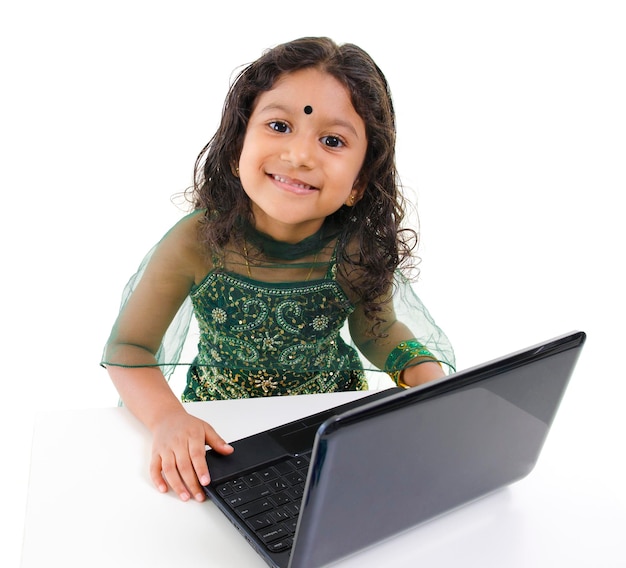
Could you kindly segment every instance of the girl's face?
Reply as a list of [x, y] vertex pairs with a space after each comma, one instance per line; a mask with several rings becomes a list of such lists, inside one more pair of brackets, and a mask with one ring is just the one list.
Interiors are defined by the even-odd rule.
[[367, 146], [365, 124], [352, 106], [348, 90], [332, 76], [316, 69], [310, 68], [287, 74], [278, 79], [272, 89], [261, 94], [257, 100], [249, 121], [238, 166], [242, 187], [251, 200], [257, 229], [285, 242], [296, 242], [318, 231], [326, 217], [340, 208], [343, 204], [354, 205], [366, 185], [356, 181], [365, 158]]

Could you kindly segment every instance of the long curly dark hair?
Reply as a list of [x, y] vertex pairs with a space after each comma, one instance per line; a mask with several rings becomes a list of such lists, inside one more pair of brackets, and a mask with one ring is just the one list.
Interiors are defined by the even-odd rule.
[[352, 289], [364, 304], [366, 315], [379, 323], [377, 298], [389, 293], [394, 271], [402, 264], [408, 262], [417, 243], [417, 233], [411, 229], [401, 229], [405, 211], [395, 161], [396, 124], [393, 104], [387, 81], [383, 73], [367, 53], [354, 44], [339, 45], [327, 37], [306, 37], [273, 47], [238, 74], [230, 88], [224, 104], [220, 126], [213, 137], [200, 153], [195, 164], [192, 197], [195, 208], [206, 208], [200, 238], [207, 249], [213, 251], [222, 249], [232, 237], [241, 219], [252, 221], [250, 201], [233, 171], [241, 153], [248, 122], [260, 94], [270, 90], [281, 75], [308, 68], [315, 68], [331, 75], [348, 89], [353, 106], [365, 123], [368, 144], [365, 158], [358, 180], [366, 185], [362, 197], [353, 207], [343, 206], [328, 218], [334, 226], [341, 227], [340, 244], [342, 268]]

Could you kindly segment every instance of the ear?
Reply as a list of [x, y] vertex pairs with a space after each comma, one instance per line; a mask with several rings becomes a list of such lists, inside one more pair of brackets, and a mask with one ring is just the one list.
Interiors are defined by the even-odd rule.
[[355, 205], [362, 197], [364, 193], [365, 189], [365, 185], [360, 183], [359, 179], [357, 179], [348, 197], [344, 204], [350, 207]]

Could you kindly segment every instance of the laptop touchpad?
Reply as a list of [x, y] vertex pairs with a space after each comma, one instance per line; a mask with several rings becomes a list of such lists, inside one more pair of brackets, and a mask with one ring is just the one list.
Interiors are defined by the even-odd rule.
[[311, 424], [303, 422], [298, 429], [295, 424], [290, 425], [290, 428], [282, 431], [275, 431], [271, 433], [273, 438], [285, 448], [289, 453], [294, 454], [308, 452], [312, 449], [316, 433], [320, 425], [325, 421], [326, 417]]

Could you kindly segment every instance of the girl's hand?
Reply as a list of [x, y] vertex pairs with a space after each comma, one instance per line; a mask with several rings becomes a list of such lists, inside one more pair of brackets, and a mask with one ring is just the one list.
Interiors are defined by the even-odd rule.
[[205, 495], [202, 487], [211, 483], [205, 456], [207, 445], [223, 455], [233, 453], [233, 448], [224, 441], [208, 423], [187, 413], [183, 408], [179, 411], [170, 413], [153, 429], [153, 442], [150, 475], [157, 489], [163, 493], [168, 492], [168, 484], [179, 496], [181, 500], [186, 501], [193, 497], [198, 501], [204, 501]]

